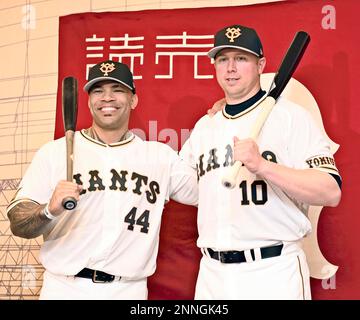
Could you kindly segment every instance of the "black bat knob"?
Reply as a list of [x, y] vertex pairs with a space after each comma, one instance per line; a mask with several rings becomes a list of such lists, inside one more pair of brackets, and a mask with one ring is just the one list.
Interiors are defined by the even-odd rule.
[[68, 210], [72, 210], [77, 206], [77, 202], [75, 198], [71, 197], [68, 197], [64, 198], [62, 202], [62, 207], [63, 205], [64, 209]]

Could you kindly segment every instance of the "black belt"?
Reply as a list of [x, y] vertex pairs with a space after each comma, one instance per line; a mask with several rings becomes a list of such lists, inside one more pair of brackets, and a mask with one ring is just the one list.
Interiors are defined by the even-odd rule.
[[[245, 262], [247, 261], [245, 255], [244, 251], [215, 251], [210, 248], [206, 249], [209, 254], [211, 258], [218, 260], [223, 263], [240, 263]], [[282, 247], [283, 249], [283, 244], [272, 246], [261, 248], [260, 247], [261, 257], [262, 259], [279, 256], [281, 255]], [[254, 249], [250, 249], [250, 251], [253, 261], [255, 261], [255, 254]]]
[[[83, 268], [79, 273], [74, 276], [77, 277], [92, 279], [93, 282], [96, 283], [100, 283], [111, 282], [115, 280], [116, 276], [100, 271], [96, 270], [93, 270], [88, 268]], [[121, 279], [121, 277], [118, 278]]]

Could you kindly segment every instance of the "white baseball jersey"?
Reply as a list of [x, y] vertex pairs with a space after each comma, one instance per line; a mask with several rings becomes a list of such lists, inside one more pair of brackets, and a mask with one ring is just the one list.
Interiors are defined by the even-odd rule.
[[[225, 111], [219, 112], [212, 118], [206, 115], [200, 119], [180, 152], [180, 156], [191, 164], [197, 171], [199, 182], [198, 228], [199, 234], [197, 245], [204, 248], [214, 248], [218, 250], [243, 250], [272, 245], [281, 241], [296, 241], [311, 231], [311, 224], [307, 217], [308, 206], [291, 198], [277, 187], [265, 181], [261, 177], [251, 173], [243, 166], [240, 170], [240, 178], [235, 189], [229, 190], [222, 185], [221, 180], [228, 167], [232, 164], [232, 157], [233, 137], [237, 136], [241, 139], [248, 138], [252, 126], [261, 110], [257, 107], [260, 101], [234, 117], [229, 115]], [[292, 168], [301, 169], [312, 168], [338, 175], [334, 160], [327, 141], [305, 109], [281, 97], [274, 107], [265, 124], [257, 140], [260, 152], [264, 158]]]
[[[73, 275], [85, 267], [132, 279], [139, 279], [150, 276], [155, 271], [162, 213], [165, 202], [171, 198], [182, 203], [196, 205], [198, 198], [196, 172], [182, 161], [170, 147], [162, 143], [145, 141], [132, 134], [124, 141], [107, 145], [93, 139], [83, 131], [75, 133], [74, 146], [74, 180], [83, 185], [83, 192], [75, 209], [64, 213], [51, 222], [51, 229], [44, 237], [44, 241], [40, 253], [40, 259], [45, 268], [54, 274]], [[41, 204], [48, 203], [58, 181], [66, 179], [66, 139], [62, 138], [46, 144], [37, 152], [21, 183], [13, 205], [21, 201], [33, 201]]]

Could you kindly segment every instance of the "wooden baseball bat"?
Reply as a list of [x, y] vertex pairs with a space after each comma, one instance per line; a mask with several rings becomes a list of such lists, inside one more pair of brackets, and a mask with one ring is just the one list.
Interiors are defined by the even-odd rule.
[[[298, 31], [296, 34], [274, 78], [269, 92], [266, 98], [262, 101], [258, 107], [261, 111], [252, 128], [249, 137], [255, 140], [258, 136], [275, 103], [290, 79], [301, 59], [310, 41], [310, 37], [305, 31]], [[231, 189], [235, 187], [239, 172], [242, 165], [241, 161], [235, 161], [234, 165], [228, 169], [222, 180], [222, 184], [227, 188]]]
[[[75, 130], [76, 130], [78, 103], [77, 105], [78, 97], [78, 86], [77, 79], [73, 77], [67, 77], [63, 79], [62, 88], [62, 108], [64, 128], [65, 132], [66, 146], [66, 157], [67, 181], [73, 181], [73, 147]], [[76, 207], [77, 203], [76, 199], [72, 197], [67, 197], [62, 200], [62, 204], [65, 210], [71, 210]]]

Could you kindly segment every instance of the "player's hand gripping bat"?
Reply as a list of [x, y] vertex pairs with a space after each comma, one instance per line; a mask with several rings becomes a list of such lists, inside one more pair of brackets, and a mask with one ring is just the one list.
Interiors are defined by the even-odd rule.
[[[73, 77], [67, 77], [63, 79], [62, 88], [62, 109], [64, 126], [66, 142], [66, 151], [67, 173], [67, 181], [73, 181], [73, 152], [74, 134], [76, 129], [77, 115], [78, 103], [77, 105], [78, 95], [78, 88], [77, 79]], [[62, 201], [63, 209], [71, 210], [75, 208], [77, 204], [76, 198], [70, 197], [65, 197]]]
[[[290, 79], [301, 59], [310, 40], [310, 36], [304, 31], [299, 31], [295, 36], [274, 78], [267, 96], [260, 104], [258, 107], [262, 109], [250, 132], [250, 138], [255, 140], [258, 136], [267, 118], [276, 102], [277, 99], [280, 95]], [[235, 161], [234, 165], [228, 169], [222, 180], [222, 184], [227, 188], [231, 189], [235, 187], [239, 171], [242, 165], [241, 161]]]

